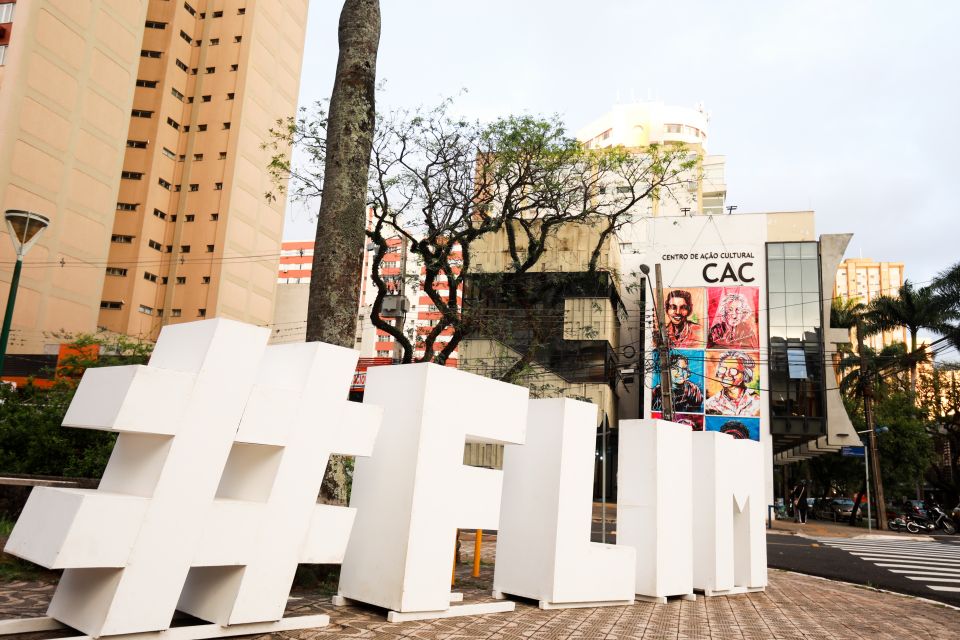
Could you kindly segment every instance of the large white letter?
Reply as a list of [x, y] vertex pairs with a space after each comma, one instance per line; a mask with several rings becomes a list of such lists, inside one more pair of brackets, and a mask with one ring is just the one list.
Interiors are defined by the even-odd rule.
[[633, 548], [591, 543], [592, 496], [597, 407], [593, 404], [566, 399], [530, 400], [526, 443], [522, 446], [507, 446], [504, 455], [504, 491], [497, 543], [494, 589], [498, 595], [508, 594], [539, 600], [540, 608], [633, 604], [635, 554]]
[[[364, 402], [382, 407], [387, 417], [379, 433], [372, 458], [357, 461], [350, 504], [359, 510], [343, 563], [339, 588], [340, 597], [389, 608], [391, 621], [412, 618], [398, 613], [431, 612], [428, 617], [449, 615], [451, 573], [457, 528], [498, 528], [502, 472], [463, 466], [465, 441], [522, 443], [524, 439], [528, 390], [435, 364], [415, 364], [373, 368], [368, 371]], [[457, 616], [481, 612], [464, 606], [457, 608]]]
[[693, 503], [694, 587], [709, 595], [761, 590], [766, 586], [767, 578], [764, 520], [764, 486], [763, 459], [760, 442], [736, 439], [718, 432], [698, 432], [693, 434]]
[[669, 596], [687, 596], [693, 594], [692, 501], [692, 434], [689, 426], [658, 420], [626, 420], [619, 423], [619, 441], [617, 515], [617, 545], [625, 545], [636, 549], [636, 595], [663, 602]]

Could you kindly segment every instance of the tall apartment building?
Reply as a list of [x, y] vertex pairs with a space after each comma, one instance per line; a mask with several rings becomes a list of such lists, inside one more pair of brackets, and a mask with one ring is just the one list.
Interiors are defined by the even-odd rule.
[[[8, 347], [10, 354], [57, 354], [60, 333], [89, 332], [96, 328], [121, 173], [147, 8], [147, 0], [25, 0], [0, 2], [0, 209], [27, 209], [50, 218], [50, 225], [25, 259]], [[5, 228], [0, 233], [0, 300], [6, 300], [15, 257]], [[5, 369], [16, 368], [22, 357], [7, 357]]]
[[308, 0], [149, 0], [119, 191], [98, 325], [113, 331], [155, 339], [162, 325], [218, 315], [258, 324], [271, 323], [276, 283], [275, 267], [282, 234], [284, 202], [267, 202], [263, 194], [272, 188], [266, 169], [270, 154], [261, 148], [276, 120], [296, 112]]
[[618, 105], [579, 130], [576, 136], [589, 148], [601, 148], [619, 146], [639, 151], [653, 144], [665, 145], [684, 144], [691, 152], [700, 156], [699, 168], [682, 177], [681, 184], [671, 190], [673, 194], [650, 202], [647, 210], [639, 213], [654, 216], [692, 214], [723, 214], [726, 194], [724, 172], [725, 156], [707, 154], [708, 127], [709, 117], [702, 105], [695, 108], [666, 105], [660, 101]]
[[[905, 279], [904, 274], [904, 264], [895, 262], [882, 262], [867, 258], [849, 258], [841, 262], [837, 270], [833, 296], [842, 299], [857, 298], [862, 304], [867, 304], [880, 295], [896, 296]], [[909, 345], [909, 336], [906, 328], [902, 327], [866, 338], [865, 343], [877, 351], [895, 342], [900, 342]]]

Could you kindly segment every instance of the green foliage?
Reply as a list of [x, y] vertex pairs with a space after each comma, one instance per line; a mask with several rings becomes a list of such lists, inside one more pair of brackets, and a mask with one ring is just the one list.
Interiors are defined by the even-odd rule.
[[[888, 500], [899, 499], [900, 496], [913, 494], [918, 483], [922, 484], [925, 473], [933, 461], [934, 452], [931, 439], [926, 429], [923, 410], [917, 407], [908, 391], [900, 390], [879, 396], [874, 405], [875, 423], [877, 427], [886, 427], [887, 430], [877, 435], [880, 463], [885, 495]], [[860, 407], [850, 413], [854, 425], [858, 431], [864, 431], [866, 427]]]
[[116, 435], [96, 430], [61, 428], [62, 421], [83, 371], [89, 367], [145, 363], [153, 345], [129, 341], [123, 338], [108, 340], [92, 336], [83, 336], [72, 343], [74, 353], [62, 359], [57, 378], [49, 390], [30, 383], [17, 390], [0, 384], [0, 472], [22, 474], [97, 478], [101, 476], [112, 450]]

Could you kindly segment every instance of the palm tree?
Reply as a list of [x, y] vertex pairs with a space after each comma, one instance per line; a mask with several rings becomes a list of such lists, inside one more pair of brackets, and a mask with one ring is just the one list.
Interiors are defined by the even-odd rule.
[[956, 322], [960, 316], [960, 261], [950, 268], [940, 273], [931, 285], [941, 304], [949, 310], [953, 318], [947, 318], [943, 326], [937, 331], [943, 334], [955, 349], [960, 349], [960, 322]]
[[906, 327], [910, 335], [909, 351], [907, 355], [910, 372], [910, 382], [912, 391], [916, 395], [917, 385], [917, 368], [919, 363], [928, 359], [923, 347], [918, 348], [918, 335], [921, 330], [930, 330], [942, 334], [949, 321], [959, 316], [957, 310], [951, 308], [947, 298], [938, 294], [932, 286], [917, 288], [907, 280], [898, 290], [898, 296], [883, 295], [871, 301], [865, 316], [870, 328], [868, 334], [875, 334], [901, 327]]
[[[878, 353], [870, 347], [864, 346], [864, 351], [867, 375], [871, 377], [875, 386], [874, 392], [883, 395], [892, 390], [903, 389], [904, 383], [902, 372], [895, 375], [878, 375], [881, 370], [887, 370], [892, 366], [896, 367], [893, 371], [902, 371], [901, 364], [908, 360], [907, 347], [899, 341], [886, 346]], [[849, 397], [862, 398], [864, 379], [861, 375], [861, 363], [859, 353], [849, 352], [842, 356], [838, 364], [838, 369], [841, 373], [840, 390]]]

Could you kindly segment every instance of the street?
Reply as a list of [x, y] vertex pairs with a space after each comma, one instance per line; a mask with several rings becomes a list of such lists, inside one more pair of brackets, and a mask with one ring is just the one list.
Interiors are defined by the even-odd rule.
[[936, 541], [929, 542], [907, 538], [894, 539], [810, 538], [767, 532], [768, 566], [919, 596], [960, 607], [960, 536], [936, 536]]

